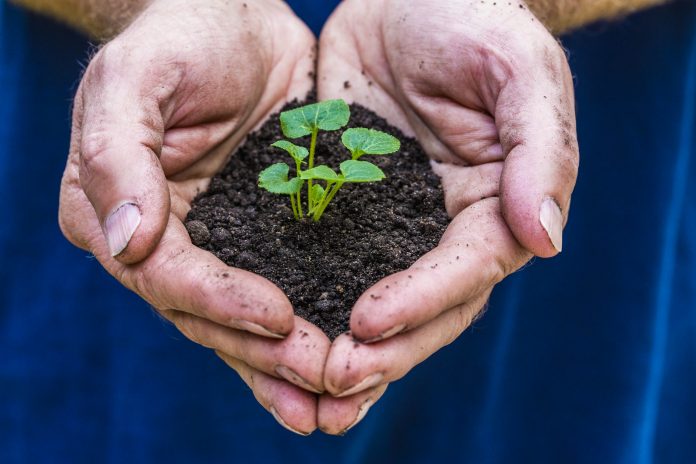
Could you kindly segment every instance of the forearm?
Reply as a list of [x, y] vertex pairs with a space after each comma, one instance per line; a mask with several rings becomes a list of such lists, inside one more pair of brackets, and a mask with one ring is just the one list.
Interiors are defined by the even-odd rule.
[[544, 24], [555, 34], [559, 34], [601, 19], [609, 19], [652, 6], [668, 2], [665, 0], [525, 0], [529, 7]]
[[9, 0], [14, 3], [40, 13], [51, 16], [87, 34], [93, 38], [101, 40], [109, 39], [116, 35], [132, 21], [152, 0]]

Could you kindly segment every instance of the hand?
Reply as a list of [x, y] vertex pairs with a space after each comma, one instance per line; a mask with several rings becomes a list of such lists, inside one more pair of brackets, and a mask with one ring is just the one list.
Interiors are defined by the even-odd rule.
[[[319, 97], [353, 100], [376, 111], [408, 134], [417, 137], [433, 161], [433, 168], [442, 178], [447, 211], [454, 218], [438, 246], [405, 271], [387, 277], [368, 290], [352, 309], [351, 334], [344, 334], [334, 341], [325, 368], [324, 383], [329, 393], [343, 397], [366, 394], [404, 376], [409, 370], [460, 335], [483, 308], [494, 285], [523, 265], [533, 254], [549, 258], [562, 250], [562, 234], [578, 169], [572, 78], [562, 48], [522, 3], [458, 0], [447, 2], [428, 0], [346, 0], [333, 15], [320, 36]], [[319, 427], [334, 434], [342, 431], [341, 419], [325, 404], [326, 394], [319, 402]]]
[[193, 341], [214, 349], [247, 381], [261, 403], [287, 427], [304, 434], [316, 428], [316, 392], [323, 391], [323, 366], [330, 342], [318, 328], [294, 316], [292, 306], [280, 289], [261, 277], [229, 267], [210, 254], [192, 245], [182, 222], [196, 193], [202, 189], [248, 132], [289, 99], [302, 98], [311, 87], [315, 38], [282, 1], [155, 0], [125, 31], [99, 51], [88, 66], [76, 96], [70, 153], [61, 187], [60, 224], [65, 236], [77, 246], [90, 251], [115, 278], [145, 299]]

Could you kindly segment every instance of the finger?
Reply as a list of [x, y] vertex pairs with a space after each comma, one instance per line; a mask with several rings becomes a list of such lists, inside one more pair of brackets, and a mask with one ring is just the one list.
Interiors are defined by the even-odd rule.
[[460, 305], [442, 314], [430, 322], [415, 329], [376, 343], [366, 344], [358, 342], [348, 334], [341, 335], [334, 341], [326, 363], [324, 383], [328, 392], [340, 398], [358, 393], [374, 387], [400, 379], [415, 366], [443, 347], [455, 340], [471, 323], [484, 306], [490, 294], [490, 287], [468, 303]]
[[579, 162], [572, 78], [563, 52], [555, 43], [533, 61], [524, 64], [501, 92], [497, 101], [495, 118], [500, 134], [500, 139], [506, 158], [501, 180], [501, 199], [503, 215], [517, 240], [534, 254], [543, 257], [551, 257], [562, 250], [562, 231], [567, 218], [571, 194], [575, 185]]
[[483, 199], [491, 197], [498, 196], [500, 179], [503, 162], [494, 162], [471, 166], [462, 166], [446, 163], [431, 161], [432, 170], [440, 177], [445, 197], [445, 206], [449, 216], [454, 217], [467, 207]]
[[293, 330], [284, 340], [273, 340], [223, 326], [184, 312], [172, 310], [166, 310], [161, 313], [169, 320], [188, 338], [194, 342], [245, 362], [249, 366], [272, 376], [284, 379], [308, 391], [319, 393], [323, 392], [323, 368], [331, 343], [325, 334], [312, 324], [296, 316]]
[[469, 207], [453, 219], [437, 247], [422, 257], [406, 270], [384, 278], [365, 292], [354, 305], [351, 316], [350, 325], [353, 336], [360, 340], [375, 341], [418, 326], [434, 318], [444, 311], [466, 302], [486, 289], [493, 286], [525, 263], [530, 257], [529, 253], [515, 240], [500, 214], [498, 197], [482, 200]]
[[192, 245], [189, 235], [179, 219], [171, 214], [164, 235], [156, 248], [146, 260], [133, 265], [124, 265], [112, 258], [93, 209], [76, 179], [76, 164], [71, 157], [68, 163], [61, 186], [60, 217], [61, 228], [73, 244], [90, 251], [111, 275], [159, 310], [176, 309], [207, 319], [222, 325], [246, 330], [264, 336], [281, 338], [292, 330], [294, 319], [293, 307], [283, 292], [269, 281], [255, 274], [239, 269], [229, 267], [210, 253]]
[[234, 358], [218, 352], [218, 356], [229, 366], [234, 369], [252, 391], [256, 399], [277, 421], [280, 425], [289, 430], [300, 435], [306, 436], [312, 433], [317, 427], [316, 421], [317, 409], [317, 396], [288, 383], [265, 374]]
[[373, 388], [345, 398], [337, 398], [327, 394], [322, 395], [319, 399], [318, 406], [318, 416], [317, 420], [319, 429], [325, 433], [333, 435], [342, 435], [362, 421], [370, 409], [382, 396], [388, 387], [387, 383]]
[[[162, 110], [167, 100], [176, 87], [178, 75], [170, 70], [159, 73], [155, 68], [147, 78], [142, 74], [143, 63], [136, 65], [128, 59], [129, 52], [120, 47], [116, 41], [101, 50], [91, 63], [81, 84], [80, 95], [82, 109], [81, 130], [79, 145], [79, 175], [80, 183], [97, 215], [112, 256], [124, 263], [134, 263], [142, 260], [154, 249], [166, 226], [170, 203], [169, 191], [158, 157], [162, 148], [164, 129]], [[158, 74], [155, 83], [151, 74]]]
[[158, 309], [177, 309], [228, 327], [239, 328], [267, 337], [280, 338], [291, 332], [294, 322], [294, 314], [290, 302], [281, 290], [264, 278], [247, 271], [227, 266], [213, 255], [192, 245], [184, 226], [171, 215], [169, 224], [159, 245], [145, 261], [131, 266], [117, 265], [113, 260], [101, 263], [125, 285], [136, 292]]

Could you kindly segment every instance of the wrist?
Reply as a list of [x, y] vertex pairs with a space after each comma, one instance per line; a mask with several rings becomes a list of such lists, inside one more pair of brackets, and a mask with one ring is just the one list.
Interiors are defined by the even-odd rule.
[[639, 10], [664, 3], [668, 0], [524, 0], [531, 12], [555, 35], [561, 34], [598, 20], [611, 19], [629, 14]]
[[50, 16], [86, 34], [91, 38], [101, 41], [107, 40], [115, 36], [122, 30], [150, 4], [152, 0], [10, 0], [11, 2], [41, 14]]

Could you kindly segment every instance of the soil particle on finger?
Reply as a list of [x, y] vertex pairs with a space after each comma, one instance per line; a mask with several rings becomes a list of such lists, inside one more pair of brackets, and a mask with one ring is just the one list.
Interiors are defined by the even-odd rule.
[[[379, 166], [388, 177], [382, 182], [343, 186], [318, 223], [309, 220], [295, 221], [288, 196], [271, 194], [257, 187], [258, 173], [273, 163], [284, 162], [294, 165], [287, 154], [269, 145], [283, 138], [278, 122], [278, 115], [274, 115], [238, 149], [221, 172], [211, 180], [208, 190], [198, 195], [186, 220], [186, 227], [194, 244], [213, 253], [228, 265], [250, 271], [269, 279], [284, 291], [295, 308], [296, 314], [321, 328], [332, 339], [349, 329], [350, 310], [359, 297], [370, 287], [384, 277], [407, 268], [423, 255], [436, 246], [448, 223], [440, 180], [431, 170], [428, 159], [417, 141], [407, 137], [373, 112], [359, 105], [351, 105], [351, 119], [348, 127], [369, 127], [393, 134], [402, 141], [401, 150], [393, 155], [362, 157]], [[315, 164], [326, 164], [335, 169], [350, 155], [340, 142], [341, 131], [319, 133]], [[292, 142], [309, 147], [308, 138]], [[293, 101], [286, 109], [304, 104]]]
[[191, 238], [193, 244], [197, 246], [204, 246], [210, 239], [210, 233], [205, 223], [201, 221], [194, 220], [186, 222], [186, 228]]

